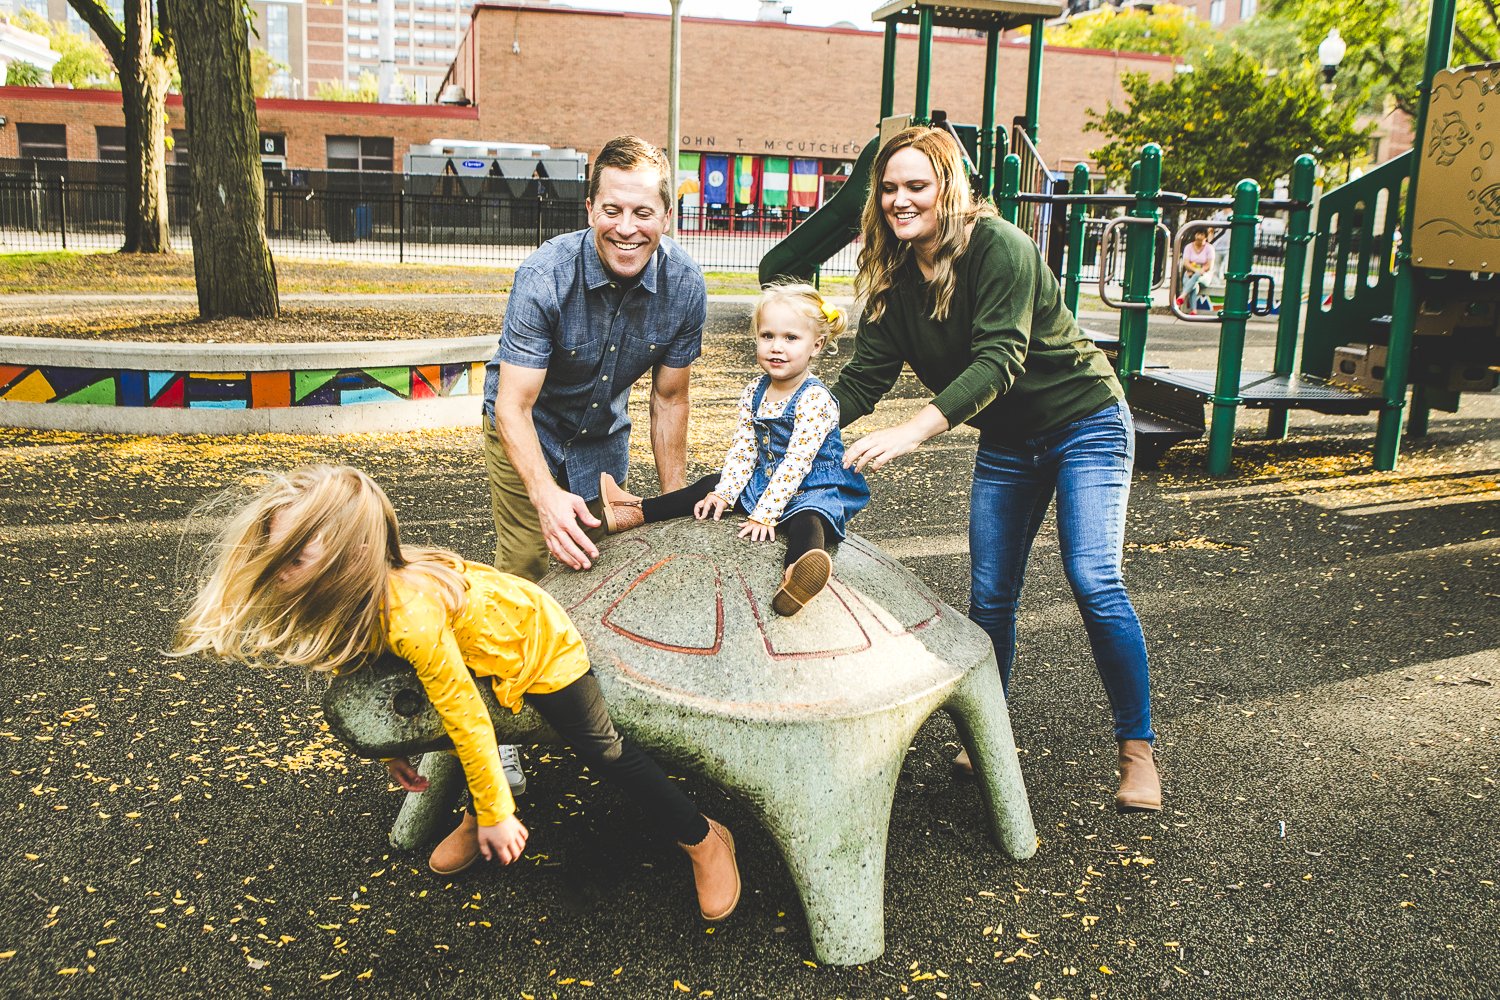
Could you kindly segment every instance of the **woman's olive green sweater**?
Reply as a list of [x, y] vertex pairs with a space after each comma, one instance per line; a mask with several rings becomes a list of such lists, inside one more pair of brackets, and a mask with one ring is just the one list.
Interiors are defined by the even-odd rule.
[[943, 321], [932, 320], [929, 286], [911, 259], [885, 298], [886, 308], [880, 319], [861, 324], [851, 357], [834, 386], [844, 426], [870, 412], [895, 383], [905, 363], [935, 396], [932, 402], [952, 427], [967, 421], [987, 438], [1016, 443], [1061, 428], [1124, 398], [1120, 385], [1103, 353], [1084, 335], [1063, 303], [1059, 283], [1043, 261], [1036, 245], [1017, 226], [988, 216], [975, 223], [967, 250], [954, 261], [955, 284], [949, 312]]

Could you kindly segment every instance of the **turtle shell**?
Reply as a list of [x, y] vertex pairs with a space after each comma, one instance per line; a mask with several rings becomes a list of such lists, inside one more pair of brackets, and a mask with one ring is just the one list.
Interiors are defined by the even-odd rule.
[[612, 683], [697, 712], [743, 718], [844, 717], [882, 710], [951, 685], [992, 651], [987, 635], [939, 599], [906, 568], [852, 532], [833, 554], [833, 576], [827, 588], [794, 617], [774, 615], [770, 601], [783, 575], [784, 544], [738, 538], [738, 523], [680, 519], [649, 525], [606, 538], [599, 544], [600, 556], [589, 571], [555, 570], [541, 584], [563, 605], [583, 635], [595, 668]]

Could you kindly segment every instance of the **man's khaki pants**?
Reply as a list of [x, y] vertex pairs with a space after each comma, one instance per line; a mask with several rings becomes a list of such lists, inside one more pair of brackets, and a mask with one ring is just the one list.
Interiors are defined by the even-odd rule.
[[[549, 554], [536, 511], [520, 476], [514, 469], [492, 422], [486, 421], [484, 427], [484, 457], [491, 498], [497, 541], [494, 564], [497, 569], [535, 582], [545, 575], [549, 567]], [[596, 529], [584, 528], [591, 539], [596, 541], [606, 534], [602, 524]], [[588, 503], [589, 511], [597, 518], [603, 509], [597, 499]]]

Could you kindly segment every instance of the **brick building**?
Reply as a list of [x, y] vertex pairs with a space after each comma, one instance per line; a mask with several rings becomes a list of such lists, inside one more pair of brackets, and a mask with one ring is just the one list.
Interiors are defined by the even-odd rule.
[[[408, 148], [437, 138], [540, 143], [594, 153], [611, 136], [627, 129], [666, 146], [670, 17], [481, 2], [445, 80], [462, 85], [471, 103], [465, 106], [367, 104], [264, 98], [258, 104], [266, 158], [289, 168], [399, 170]], [[682, 135], [684, 181], [709, 203], [716, 168], [730, 205], [793, 205], [843, 170], [876, 132], [883, 42], [880, 32], [687, 17], [683, 24]], [[0, 157], [123, 158], [123, 125], [118, 93], [0, 87]], [[1045, 58], [1039, 145], [1050, 168], [1068, 170], [1102, 140], [1085, 130], [1087, 109], [1121, 101], [1120, 75], [1138, 69], [1160, 78], [1172, 72], [1170, 58], [1051, 48]], [[979, 37], [945, 36], [935, 39], [932, 104], [956, 121], [977, 122], [981, 115], [985, 44]], [[1025, 43], [1001, 42], [999, 120], [1008, 121], [1023, 110], [1027, 54]], [[904, 35], [899, 51], [896, 109], [910, 108], [915, 90], [916, 41]], [[189, 155], [178, 97], [168, 102], [177, 162]], [[307, 59], [316, 59], [313, 17], [324, 5], [307, 5]], [[625, 85], [614, 68], [629, 66]]]

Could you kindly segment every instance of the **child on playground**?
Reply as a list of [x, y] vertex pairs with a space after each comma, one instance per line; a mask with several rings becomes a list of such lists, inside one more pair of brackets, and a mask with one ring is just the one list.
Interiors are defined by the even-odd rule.
[[738, 537], [774, 541], [779, 526], [787, 540], [783, 579], [771, 602], [775, 613], [785, 616], [795, 615], [825, 587], [832, 571], [828, 545], [844, 538], [846, 521], [867, 505], [870, 495], [863, 475], [844, 468], [838, 406], [828, 387], [809, 371], [812, 360], [826, 350], [833, 355], [848, 318], [808, 283], [782, 283], [764, 289], [753, 318], [757, 362], [764, 374], [747, 385], [739, 401], [737, 426], [720, 472], [671, 493], [644, 499], [624, 491], [607, 472], [600, 476], [605, 528], [612, 533], [671, 518], [688, 516], [719, 520], [727, 509], [737, 509], [749, 516]]
[[[443, 549], [403, 546], [392, 506], [379, 485], [354, 467], [315, 466], [272, 477], [219, 536], [205, 577], [180, 627], [174, 655], [201, 653], [246, 663], [270, 659], [319, 671], [349, 671], [388, 649], [411, 663], [451, 738], [468, 782], [472, 804], [459, 826], [433, 852], [429, 867], [443, 876], [459, 872], [482, 856], [506, 865], [520, 857], [529, 837], [502, 773], [494, 729], [476, 685], [480, 678], [491, 685], [500, 704], [519, 713], [523, 700], [538, 712], [589, 766], [633, 796], [657, 830], [677, 841], [691, 858], [701, 914], [711, 922], [729, 916], [739, 900], [740, 886], [732, 835], [720, 824], [704, 817], [654, 760], [618, 734], [610, 718], [580, 635], [562, 607], [539, 586]], [[391, 778], [407, 791], [422, 792], [428, 785], [407, 760], [386, 761]]]

